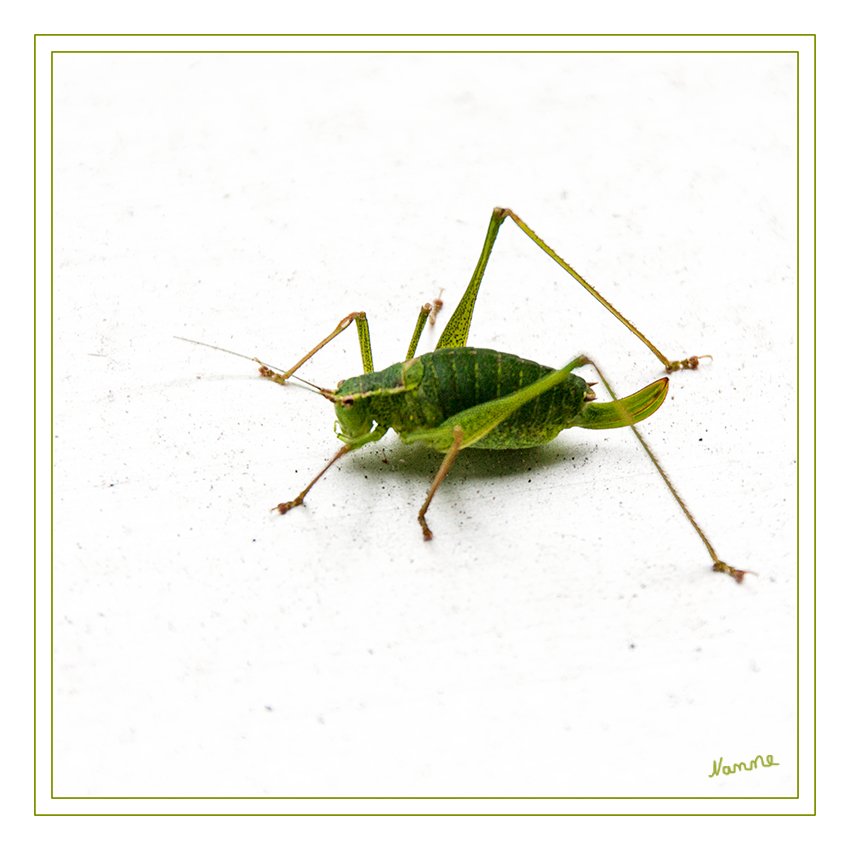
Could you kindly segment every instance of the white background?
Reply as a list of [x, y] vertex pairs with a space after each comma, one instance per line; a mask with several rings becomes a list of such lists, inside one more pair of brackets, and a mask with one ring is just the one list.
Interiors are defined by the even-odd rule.
[[[782, 796], [796, 790], [796, 66], [791, 55], [66, 55], [54, 56], [54, 793], [61, 796]], [[628, 432], [566, 433], [545, 450], [505, 454], [467, 452], [457, 461], [428, 513], [435, 540], [424, 545], [415, 517], [440, 458], [389, 438], [346, 459], [314, 489], [305, 507], [279, 518], [266, 509], [295, 495], [337, 447], [329, 404], [297, 387], [281, 388], [260, 380], [250, 363], [173, 340], [176, 333], [289, 366], [354, 308], [368, 311], [377, 369], [403, 357], [419, 305], [446, 286], [444, 322], [467, 284], [494, 204], [510, 205], [670, 356], [711, 353], [699, 372], [674, 375], [669, 400], [643, 430], [723, 559], [759, 574], [740, 585], [710, 571], [710, 558]], [[584, 351], [627, 393], [662, 373], [652, 355], [510, 224], [504, 224], [483, 288], [469, 340], [559, 366]], [[360, 371], [356, 335], [351, 329], [301, 370], [325, 387]], [[713, 760], [739, 761], [772, 753], [780, 767], [709, 781]]]

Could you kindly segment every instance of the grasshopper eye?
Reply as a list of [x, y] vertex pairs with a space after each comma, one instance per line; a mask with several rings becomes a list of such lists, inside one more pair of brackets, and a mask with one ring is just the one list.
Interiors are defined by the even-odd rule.
[[339, 402], [343, 407], [350, 408], [354, 405], [354, 397], [350, 395], [342, 398]]

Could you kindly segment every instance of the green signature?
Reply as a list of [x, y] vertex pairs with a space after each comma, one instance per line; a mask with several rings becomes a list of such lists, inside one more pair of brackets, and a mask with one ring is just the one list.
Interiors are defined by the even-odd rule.
[[723, 765], [723, 758], [713, 761], [713, 770], [709, 777], [712, 778], [721, 774], [726, 775], [730, 775], [738, 772], [755, 770], [758, 766], [760, 761], [762, 767], [769, 767], [778, 766], [779, 762], [774, 762], [772, 754], [763, 758], [760, 754], [749, 762], [739, 762], [732, 765]]

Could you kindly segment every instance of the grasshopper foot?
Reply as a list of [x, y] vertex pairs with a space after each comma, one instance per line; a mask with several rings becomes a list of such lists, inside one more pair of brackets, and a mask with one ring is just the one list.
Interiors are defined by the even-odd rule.
[[699, 366], [700, 359], [713, 359], [712, 355], [703, 355], [701, 356], [692, 356], [680, 361], [673, 361], [669, 363], [666, 368], [667, 373], [671, 373], [680, 370], [696, 370]]
[[716, 561], [713, 566], [714, 571], [725, 573], [731, 576], [739, 584], [743, 582], [744, 576], [748, 573], [754, 575], [758, 575], [750, 571], [737, 569], [721, 561]]
[[432, 539], [433, 535], [429, 528], [425, 519], [423, 515], [419, 515], [418, 519], [423, 532], [423, 537], [426, 542]]
[[282, 515], [286, 514], [291, 509], [303, 504], [303, 498], [300, 496], [293, 500], [285, 503], [281, 503], [271, 509], [271, 511], [278, 511]]
[[256, 358], [253, 358], [255, 362], [260, 363], [259, 373], [263, 377], [273, 381], [274, 382], [283, 385], [287, 383], [287, 379], [291, 376], [288, 373], [280, 374], [271, 369]]

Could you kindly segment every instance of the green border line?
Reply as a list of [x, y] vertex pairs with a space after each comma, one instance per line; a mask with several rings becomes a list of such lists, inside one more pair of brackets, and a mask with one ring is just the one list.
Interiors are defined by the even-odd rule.
[[[721, 37], [809, 38], [813, 39], [813, 298], [816, 307], [816, 223], [817, 57], [815, 33], [640, 33], [559, 33], [489, 34], [440, 33], [419, 34], [261, 33], [220, 34], [216, 33], [35, 33], [33, 48], [34, 217], [33, 228], [34, 308], [33, 357], [36, 361], [37, 197], [37, 90], [38, 38], [147, 37], [219, 38], [242, 37], [285, 38], [390, 38], [508, 38], [523, 37], [567, 38], [609, 37], [644, 38], [672, 37], [701, 38]], [[729, 54], [744, 53], [795, 54], [797, 58], [797, 179], [797, 342], [800, 336], [800, 50], [502, 50], [81, 50], [55, 50], [50, 52], [50, 174], [51, 388], [53, 368], [53, 187], [54, 183], [53, 56], [60, 54], [133, 54], [137, 53], [214, 54], [316, 54], [646, 54]], [[456, 813], [391, 813], [335, 812], [305, 813], [283, 812], [89, 813], [85, 812], [47, 813], [37, 811], [37, 679], [33, 680], [33, 815], [47, 817], [470, 817], [803, 817], [816, 815], [816, 664], [814, 672], [813, 781], [813, 808], [811, 812], [753, 813], [542, 812]], [[51, 652], [50, 736], [51, 800], [516, 800], [791, 800], [800, 798], [800, 628], [799, 605], [800, 581], [800, 467], [797, 463], [797, 792], [796, 796], [583, 797], [519, 797], [443, 796], [409, 797], [386, 796], [374, 797], [348, 796], [337, 797], [167, 796], [56, 796], [53, 792], [53, 708], [54, 676]], [[37, 659], [36, 490], [34, 485], [33, 519], [34, 531], [34, 616], [33, 629], [34, 673]], [[50, 631], [51, 651], [54, 638], [52, 505], [53, 501], [53, 443], [51, 439], [51, 560]], [[816, 538], [816, 450], [814, 446], [814, 533]], [[34, 378], [34, 440], [37, 441], [36, 368]], [[800, 455], [800, 402], [797, 398], [797, 459]], [[813, 398], [817, 398], [817, 355], [814, 351]], [[817, 572], [814, 568], [814, 613], [816, 617]], [[797, 385], [800, 385], [799, 353], [797, 361]], [[54, 419], [53, 398], [51, 391], [50, 418]], [[817, 412], [814, 404], [814, 425], [816, 433]], [[814, 633], [814, 654], [816, 658], [817, 637]], [[37, 468], [34, 456], [34, 484]], [[813, 560], [816, 568], [816, 541]]]

